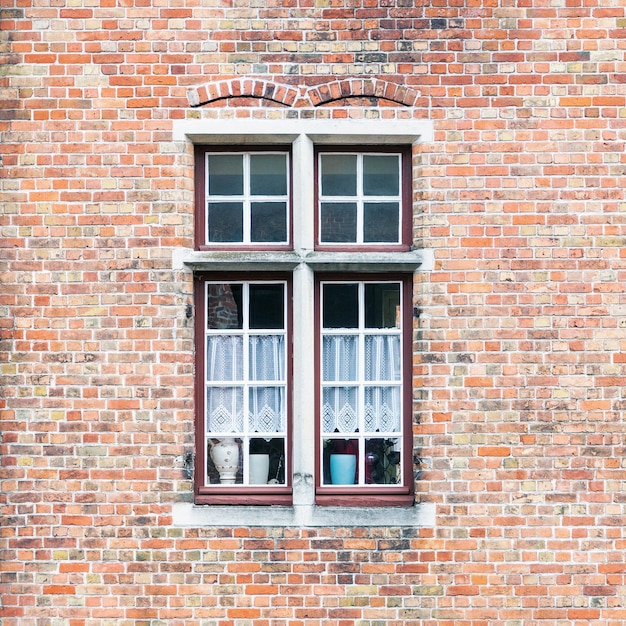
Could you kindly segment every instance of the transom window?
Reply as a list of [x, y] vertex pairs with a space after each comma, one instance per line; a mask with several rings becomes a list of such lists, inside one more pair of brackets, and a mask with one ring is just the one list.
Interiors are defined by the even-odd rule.
[[233, 152], [225, 150], [217, 152], [203, 151], [201, 155], [203, 189], [199, 196], [199, 205], [205, 207], [200, 216], [201, 237], [199, 245], [228, 247], [246, 245], [271, 248], [285, 246], [289, 241], [289, 155], [287, 151], [261, 150], [245, 152], [239, 151]]
[[348, 151], [337, 149], [329, 152], [320, 150], [317, 155], [317, 190], [318, 206], [316, 227], [318, 245], [323, 247], [348, 246], [368, 247], [374, 245], [398, 246], [407, 243], [407, 230], [406, 217], [409, 213], [403, 208], [407, 201], [406, 166], [408, 159], [406, 152]]

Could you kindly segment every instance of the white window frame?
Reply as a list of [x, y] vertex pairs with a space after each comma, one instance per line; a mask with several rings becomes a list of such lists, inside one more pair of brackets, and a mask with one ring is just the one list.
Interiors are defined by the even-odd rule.
[[372, 119], [350, 120], [284, 120], [278, 119], [256, 120], [223, 119], [219, 120], [180, 120], [175, 123], [174, 139], [186, 147], [189, 143], [213, 145], [275, 144], [292, 147], [293, 196], [292, 201], [293, 245], [290, 251], [219, 251], [178, 249], [173, 252], [173, 269], [219, 272], [250, 271], [292, 271], [293, 304], [292, 353], [293, 371], [297, 373], [298, 385], [294, 385], [292, 396], [292, 474], [293, 500], [290, 506], [203, 505], [180, 503], [174, 504], [174, 523], [183, 526], [322, 526], [434, 526], [434, 505], [419, 503], [411, 507], [363, 507], [315, 506], [315, 379], [312, 355], [315, 347], [314, 318], [314, 276], [317, 271], [330, 272], [383, 273], [424, 271], [432, 268], [432, 254], [420, 249], [394, 252], [376, 251], [315, 251], [314, 229], [309, 226], [317, 219], [314, 198], [314, 147], [324, 145], [412, 145], [433, 140], [433, 124], [427, 120], [388, 120]]

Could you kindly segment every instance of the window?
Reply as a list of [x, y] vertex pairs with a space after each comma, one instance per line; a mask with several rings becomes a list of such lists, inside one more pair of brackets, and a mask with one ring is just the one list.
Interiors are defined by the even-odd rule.
[[366, 280], [354, 277], [340, 279], [324, 276], [317, 283], [316, 293], [318, 305], [317, 327], [318, 385], [318, 492], [319, 500], [335, 503], [337, 496], [361, 496], [367, 500], [374, 495], [398, 496], [409, 493], [405, 473], [408, 465], [410, 420], [410, 336], [405, 330], [410, 327], [410, 312], [406, 303], [410, 302], [411, 282], [405, 277], [372, 277]]
[[261, 502], [270, 495], [279, 500], [288, 496], [289, 460], [289, 393], [288, 382], [289, 360], [288, 311], [289, 285], [287, 280], [270, 279], [246, 280], [227, 276], [215, 278], [209, 275], [198, 275], [196, 284], [198, 332], [203, 339], [198, 373], [201, 380], [197, 399], [201, 410], [201, 420], [198, 439], [201, 443], [198, 454], [203, 480], [198, 495], [217, 502], [227, 494], [252, 502]]
[[[329, 144], [332, 134], [288, 132], [295, 126], [316, 127], [316, 120], [270, 125], [274, 132], [255, 134], [263, 125], [250, 124], [246, 135], [244, 121], [232, 121], [231, 135], [215, 135], [213, 145], [196, 145], [196, 251], [183, 261], [194, 270], [197, 349], [195, 504], [226, 505], [222, 519], [229, 520], [229, 505], [292, 505], [292, 519], [308, 524], [316, 516], [329, 522], [338, 511], [361, 507], [413, 504], [411, 362], [413, 272], [421, 263], [420, 253], [411, 249], [411, 139], [402, 135], [404, 124], [390, 127], [400, 140], [395, 146], [379, 145], [357, 133], [345, 145]], [[213, 136], [198, 134], [204, 143]], [[343, 460], [347, 474], [338, 473]]]
[[196, 177], [200, 183], [196, 188], [196, 203], [199, 208], [197, 219], [197, 237], [198, 247], [249, 247], [278, 248], [287, 246], [289, 242], [289, 152], [273, 149], [259, 149], [244, 151], [225, 148], [219, 151], [199, 146], [196, 150]]
[[367, 248], [384, 245], [386, 249], [409, 248], [410, 242], [410, 151], [371, 149], [361, 152], [344, 148], [324, 149], [317, 150], [316, 169], [318, 206], [316, 226], [318, 247], [331, 249], [343, 246]]

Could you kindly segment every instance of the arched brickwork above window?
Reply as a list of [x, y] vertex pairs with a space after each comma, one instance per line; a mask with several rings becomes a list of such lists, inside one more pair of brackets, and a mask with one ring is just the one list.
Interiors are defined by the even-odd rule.
[[293, 87], [265, 80], [246, 78], [235, 78], [189, 89], [188, 99], [191, 106], [200, 106], [217, 101], [236, 98], [252, 98], [269, 101], [288, 107], [292, 107], [298, 95], [298, 89]]
[[305, 90], [268, 80], [251, 78], [234, 78], [192, 88], [188, 91], [188, 99], [191, 106], [197, 107], [215, 102], [233, 99], [252, 99], [263, 100], [286, 107], [318, 107], [357, 100], [382, 101], [408, 107], [415, 106], [419, 97], [419, 92], [405, 86], [376, 78], [350, 78], [338, 80], [311, 87]]
[[317, 87], [310, 88], [308, 93], [312, 106], [318, 107], [342, 101], [364, 98], [389, 101], [404, 106], [415, 106], [420, 93], [402, 85], [384, 80], [372, 78], [350, 78], [327, 83]]

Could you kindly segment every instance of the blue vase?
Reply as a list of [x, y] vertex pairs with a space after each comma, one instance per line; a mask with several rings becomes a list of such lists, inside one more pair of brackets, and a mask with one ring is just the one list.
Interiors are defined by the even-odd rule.
[[355, 484], [356, 468], [356, 455], [350, 454], [330, 454], [330, 472], [332, 484], [336, 485]]

